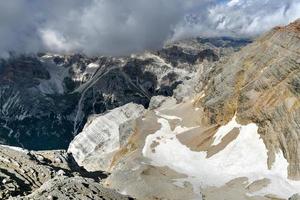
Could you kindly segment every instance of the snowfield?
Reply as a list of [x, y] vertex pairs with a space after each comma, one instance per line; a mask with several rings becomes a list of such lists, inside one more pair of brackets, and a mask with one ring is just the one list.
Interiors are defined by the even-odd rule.
[[227, 124], [219, 128], [214, 139], [213, 145], [219, 144], [224, 136], [234, 128], [240, 128], [239, 136], [229, 144], [223, 150], [207, 159], [207, 153], [191, 151], [188, 147], [180, 143], [175, 134], [183, 133], [195, 127], [188, 128], [186, 127], [176, 127], [173, 132], [167, 119], [173, 119], [178, 117], [172, 116], [161, 118], [161, 115], [158, 115], [158, 121], [161, 125], [161, 129], [154, 134], [147, 136], [143, 150], [143, 156], [150, 159], [153, 166], [166, 166], [180, 173], [187, 175], [188, 179], [182, 180], [192, 183], [195, 193], [199, 193], [200, 189], [210, 186], [215, 186], [219, 187], [234, 179], [241, 177], [247, 177], [249, 185], [256, 180], [260, 180], [266, 178], [272, 181], [268, 186], [254, 193], [248, 194], [249, 196], [258, 195], [274, 194], [282, 198], [287, 198], [295, 193], [300, 191], [300, 182], [292, 181], [287, 179], [287, 168], [288, 164], [286, 160], [283, 156], [282, 152], [278, 152], [276, 156], [276, 160], [271, 169], [268, 169], [267, 162], [268, 157], [266, 148], [263, 141], [257, 132], [259, 127], [253, 123], [246, 125], [241, 125], [237, 123], [235, 117]]

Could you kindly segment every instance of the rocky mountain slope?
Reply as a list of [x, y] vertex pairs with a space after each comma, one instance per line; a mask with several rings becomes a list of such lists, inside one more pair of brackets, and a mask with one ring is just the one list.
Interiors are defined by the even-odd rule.
[[101, 200], [132, 199], [132, 198], [120, 194], [113, 190], [105, 188], [99, 181], [107, 176], [100, 172], [89, 173], [79, 167], [69, 155], [64, 151], [30, 151], [19, 148], [7, 146], [0, 146], [0, 198], [3, 199], [27, 200], [38, 199], [97, 199]]
[[38, 150], [45, 149], [57, 149], [66, 148], [75, 135], [80, 132], [90, 115], [103, 113], [114, 108], [133, 102], [148, 107], [151, 97], [156, 95], [173, 96], [175, 88], [183, 82], [193, 78], [198, 70], [198, 64], [205, 62], [214, 62], [247, 44], [249, 40], [225, 38], [207, 39], [195, 39], [182, 41], [170, 44], [161, 50], [124, 57], [87, 57], [83, 55], [56, 55], [46, 54], [17, 56], [13, 54], [9, 59], [0, 61], [0, 143]]
[[[198, 63], [199, 70], [191, 82], [187, 81], [178, 88], [188, 93], [177, 93], [170, 97], [157, 96], [152, 98], [148, 110], [141, 111], [137, 105], [126, 105], [103, 115], [95, 116], [86, 124], [84, 129], [71, 143], [68, 152], [72, 153], [77, 163], [90, 171], [104, 170], [112, 173], [105, 181], [106, 186], [139, 199], [263, 199], [287, 199], [300, 191], [300, 160], [299, 105], [300, 33], [300, 20], [285, 27], [279, 27], [275, 28], [227, 59], [222, 59], [216, 63]], [[126, 120], [121, 120], [119, 124], [110, 122], [115, 120], [114, 116], [120, 116], [135, 112], [130, 109], [134, 107], [139, 114], [135, 115], [129, 114]], [[102, 128], [103, 123], [118, 127], [110, 128]]]
[[299, 119], [300, 110], [298, 105], [299, 101], [300, 61], [300, 22], [299, 20], [286, 27], [280, 27], [276, 28], [245, 48], [238, 54], [230, 59], [226, 65], [230, 66], [230, 70], [223, 70], [220, 74], [216, 76], [211, 84], [205, 92], [207, 95], [204, 99], [199, 101], [199, 104], [203, 104], [205, 115], [208, 116], [209, 123], [225, 124], [235, 113], [239, 122], [244, 124], [254, 122], [259, 126], [258, 132], [263, 140], [268, 150], [268, 166], [271, 167], [274, 162], [277, 153], [282, 151], [289, 164], [288, 169], [289, 178], [299, 180], [300, 178], [300, 172]]

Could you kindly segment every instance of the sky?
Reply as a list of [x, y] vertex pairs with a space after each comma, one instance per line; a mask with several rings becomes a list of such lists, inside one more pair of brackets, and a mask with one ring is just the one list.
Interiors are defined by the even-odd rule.
[[0, 56], [6, 56], [11, 51], [18, 53], [34, 53], [44, 51], [56, 53], [83, 53], [89, 55], [123, 55], [143, 51], [147, 49], [157, 49], [162, 47], [165, 42], [175, 40], [197, 36], [210, 37], [224, 36], [243, 37], [254, 37], [261, 34], [275, 26], [288, 24], [300, 17], [300, 0], [83, 0], [51, 0], [46, 1], [36, 0], [11, 0], [7, 1], [0, 1]]

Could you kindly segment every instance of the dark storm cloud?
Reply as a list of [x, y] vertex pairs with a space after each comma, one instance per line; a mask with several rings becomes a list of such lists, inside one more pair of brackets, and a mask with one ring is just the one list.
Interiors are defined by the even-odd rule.
[[106, 54], [115, 55], [126, 54], [152, 48], [160, 48], [167, 40], [199, 35], [224, 35], [249, 36], [259, 34], [278, 24], [286, 24], [300, 16], [300, 0], [234, 0], [228, 1], [208, 0], [92, 0], [10, 0], [0, 2], [0, 54], [4, 56], [10, 51], [25, 53], [41, 51], [63, 52], [82, 52], [88, 54]]

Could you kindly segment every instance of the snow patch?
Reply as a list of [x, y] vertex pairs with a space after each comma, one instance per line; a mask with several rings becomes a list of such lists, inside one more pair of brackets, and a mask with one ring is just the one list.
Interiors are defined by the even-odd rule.
[[[195, 194], [200, 194], [200, 188], [211, 186], [215, 186], [219, 187], [232, 180], [241, 177], [247, 177], [249, 182], [266, 178], [271, 180], [271, 184], [259, 192], [260, 195], [271, 194], [286, 198], [299, 191], [300, 183], [291, 181], [287, 179], [287, 163], [282, 154], [278, 154], [275, 162], [271, 170], [268, 169], [267, 162], [268, 157], [266, 148], [263, 141], [257, 132], [258, 126], [253, 123], [246, 125], [241, 125], [236, 123], [235, 116], [228, 124], [220, 128], [215, 144], [217, 144], [232, 128], [236, 127], [240, 128], [240, 133], [237, 138], [221, 151], [209, 158], [206, 152], [196, 152], [192, 151], [186, 146], [180, 143], [176, 136], [179, 133], [184, 134], [185, 131], [180, 128], [172, 131], [169, 122], [165, 119], [159, 117], [158, 121], [161, 125], [161, 129], [151, 135], [147, 136], [143, 150], [143, 156], [150, 159], [152, 165], [161, 167], [166, 166], [178, 172], [189, 176], [185, 180], [189, 182], [193, 185]], [[153, 148], [153, 143], [157, 144]]]
[[282, 151], [280, 150], [276, 155], [275, 161], [271, 169], [267, 175], [267, 176], [271, 181], [271, 183], [266, 187], [261, 190], [251, 194], [249, 194], [249, 196], [262, 195], [275, 193], [273, 192], [276, 191], [276, 195], [283, 198], [287, 198], [296, 193], [300, 191], [300, 181], [294, 181], [287, 179], [288, 175], [287, 171], [288, 165], [289, 165], [287, 161], [284, 157]]
[[99, 66], [99, 64], [95, 63], [91, 63], [87, 65], [87, 68], [98, 68]]
[[215, 146], [219, 144], [226, 135], [235, 128], [239, 128], [239, 130], [242, 126], [236, 122], [236, 116], [234, 116], [232, 120], [228, 123], [225, 125], [220, 127], [216, 133], [214, 137], [214, 143], [213, 141], [212, 145], [216, 145]]
[[178, 120], [182, 121], [182, 118], [181, 118], [177, 116], [175, 116], [165, 115], [158, 111], [155, 111], [155, 114], [160, 117], [170, 120]]

